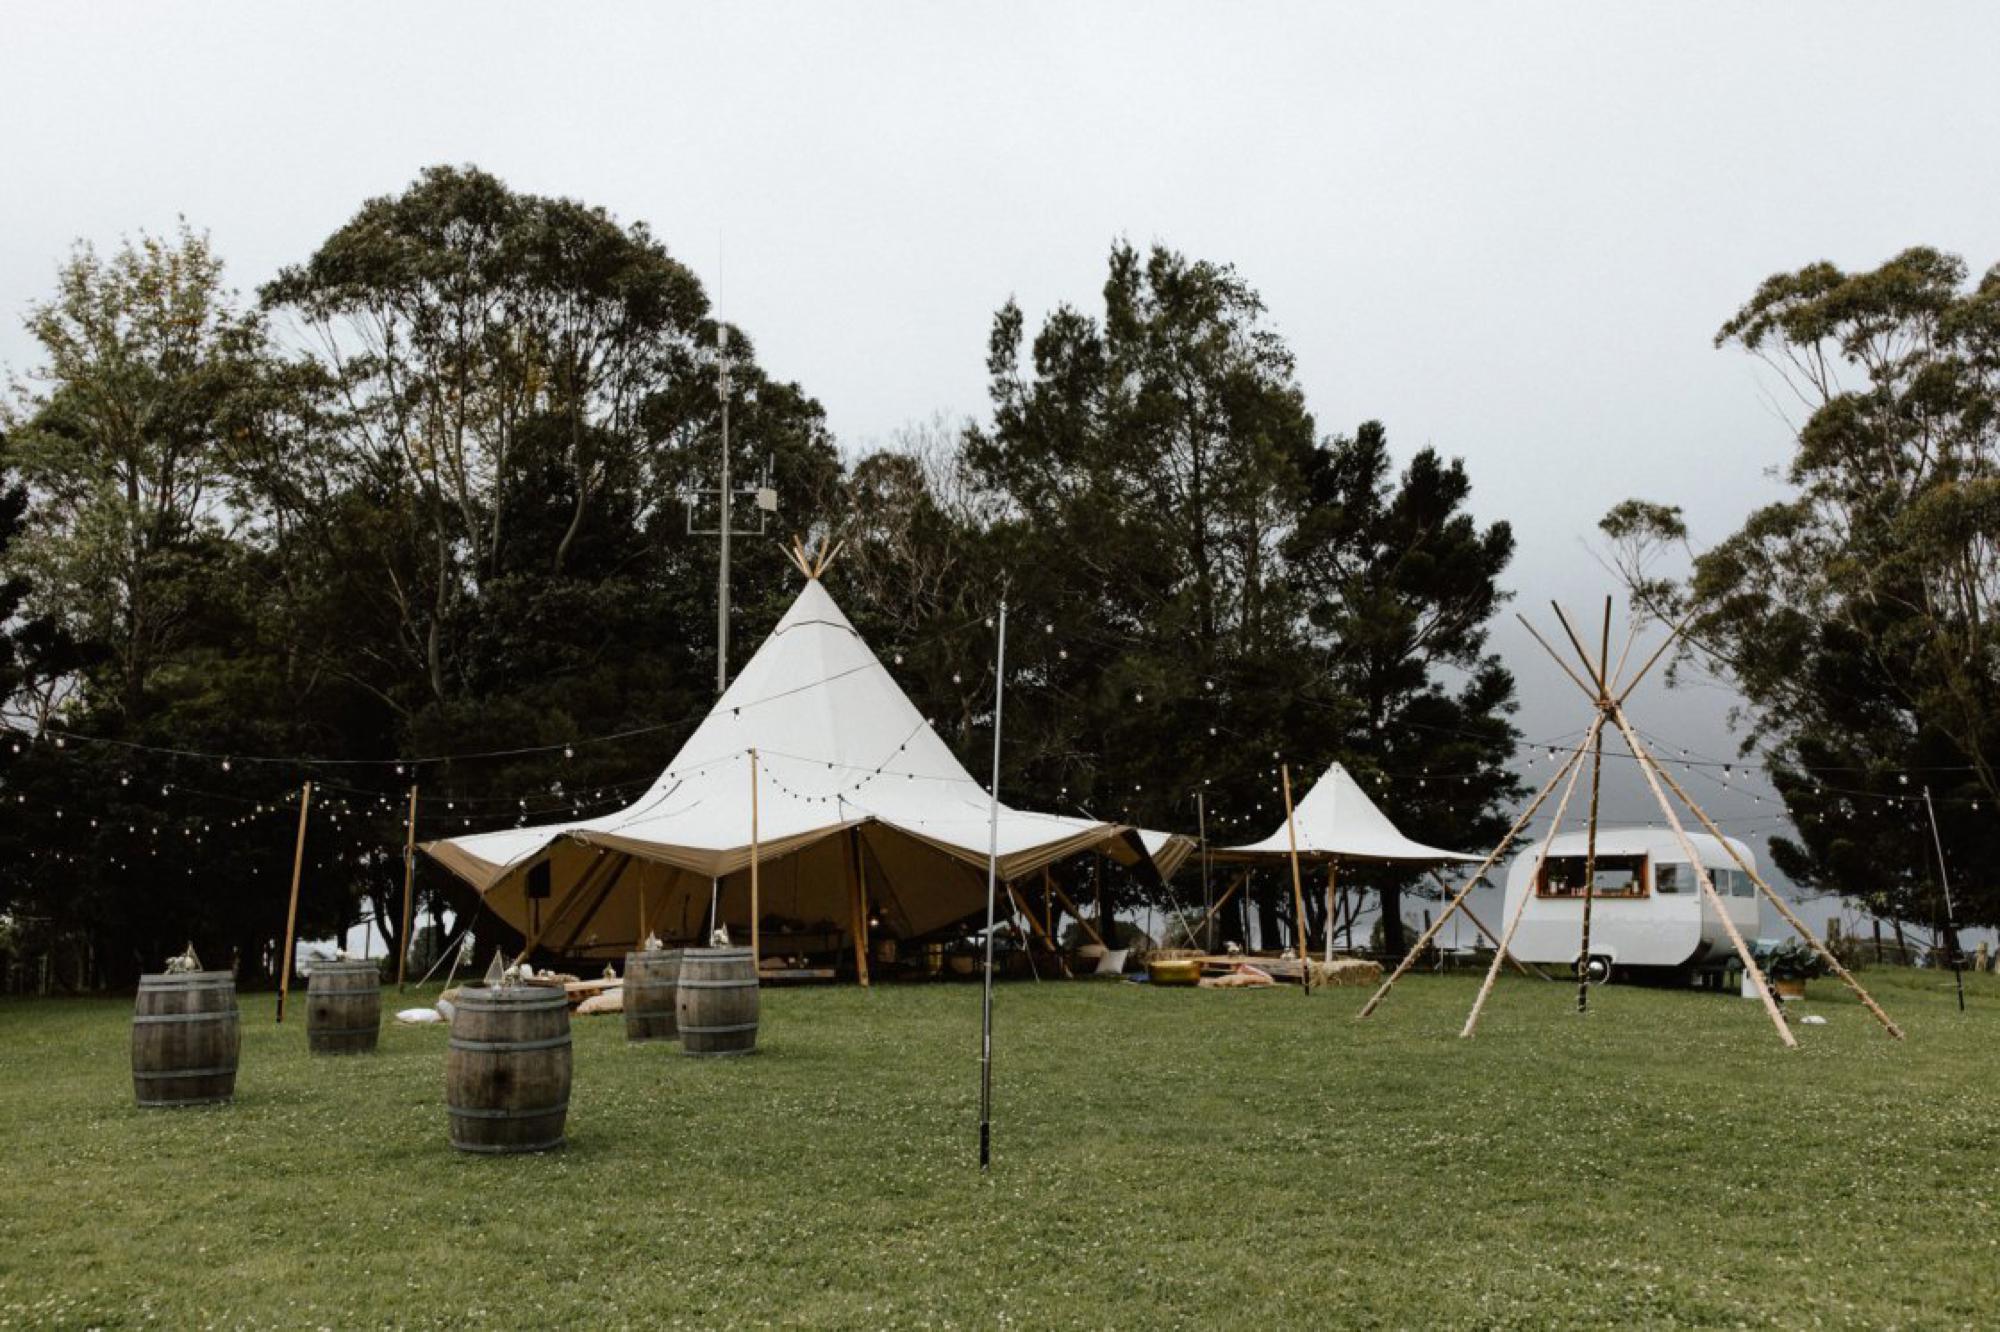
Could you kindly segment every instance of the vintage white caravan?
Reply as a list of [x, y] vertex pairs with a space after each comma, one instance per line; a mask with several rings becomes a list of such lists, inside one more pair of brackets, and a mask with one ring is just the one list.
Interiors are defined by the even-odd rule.
[[[1593, 975], [1604, 979], [1616, 974], [1659, 977], [1719, 971], [1736, 957], [1716, 909], [1704, 900], [1690, 862], [1674, 833], [1664, 827], [1599, 828], [1597, 839], [1590, 950]], [[1510, 921], [1525, 896], [1531, 896], [1511, 949], [1522, 961], [1569, 968], [1578, 960], [1584, 899], [1586, 833], [1578, 831], [1555, 837], [1544, 863], [1540, 843], [1515, 857], [1506, 879], [1504, 918]], [[1717, 837], [1692, 832], [1688, 835], [1733, 923], [1747, 941], [1757, 938], [1760, 903], [1756, 888]], [[1745, 863], [1755, 865], [1753, 854], [1741, 840], [1728, 839]]]

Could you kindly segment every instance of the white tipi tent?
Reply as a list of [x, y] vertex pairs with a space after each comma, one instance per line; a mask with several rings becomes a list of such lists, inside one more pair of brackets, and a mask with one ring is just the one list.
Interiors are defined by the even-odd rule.
[[[809, 580], [795, 602], [652, 787], [628, 809], [597, 818], [444, 839], [422, 848], [479, 892], [485, 905], [534, 948], [569, 957], [617, 956], [650, 932], [670, 941], [703, 939], [712, 912], [741, 935], [749, 924], [754, 807], [764, 951], [826, 952], [852, 946], [865, 976], [862, 941], [870, 934], [911, 939], [984, 912], [989, 797], [912, 704], [816, 578]], [[1093, 850], [1170, 875], [1192, 849], [1188, 839], [1114, 824], [1017, 810], [1002, 805], [998, 821], [999, 876], [1013, 881], [1071, 855]]]

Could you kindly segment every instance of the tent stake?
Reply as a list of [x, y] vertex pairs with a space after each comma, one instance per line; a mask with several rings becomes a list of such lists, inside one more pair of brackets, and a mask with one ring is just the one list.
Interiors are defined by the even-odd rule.
[[295, 932], [308, 813], [313, 785], [309, 779], [302, 787], [301, 800], [285, 937], [285, 947], [281, 959], [281, 985], [278, 999], [276, 1021], [283, 1022], [295, 943]]
[[415, 851], [415, 827], [418, 799], [418, 787], [414, 783], [411, 788], [405, 852], [405, 875], [397, 971], [397, 982], [399, 993], [405, 989], [406, 964], [411, 948], [411, 921]]
[[1281, 764], [1281, 779], [1286, 811], [1286, 822], [1289, 851], [1289, 860], [1295, 907], [1294, 930], [1295, 936], [1294, 943], [1300, 967], [1302, 993], [1311, 993], [1310, 955], [1306, 945], [1306, 925], [1301, 877], [1298, 855], [1294, 811], [1289, 780], [1288, 764]]
[[986, 922], [982, 992], [981, 1101], [979, 1133], [979, 1167], [983, 1174], [991, 1167], [992, 1023], [994, 932], [997, 880], [999, 797], [1007, 607], [1004, 593], [999, 602], [996, 662], [992, 771], [989, 793], [989, 841]]

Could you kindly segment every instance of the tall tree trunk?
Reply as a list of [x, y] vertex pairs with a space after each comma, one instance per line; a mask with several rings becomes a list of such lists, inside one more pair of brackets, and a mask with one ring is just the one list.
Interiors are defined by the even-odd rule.
[[1407, 944], [1400, 910], [1401, 890], [1399, 885], [1385, 884], [1380, 890], [1382, 917], [1383, 950], [1385, 954], [1399, 958], [1407, 952]]

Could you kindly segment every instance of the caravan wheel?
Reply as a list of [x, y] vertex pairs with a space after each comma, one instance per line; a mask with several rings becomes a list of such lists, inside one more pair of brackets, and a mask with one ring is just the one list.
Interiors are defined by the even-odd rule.
[[1605, 984], [1611, 979], [1613, 968], [1609, 958], [1599, 955], [1594, 955], [1589, 959], [1585, 968], [1585, 976], [1590, 984]]

